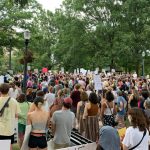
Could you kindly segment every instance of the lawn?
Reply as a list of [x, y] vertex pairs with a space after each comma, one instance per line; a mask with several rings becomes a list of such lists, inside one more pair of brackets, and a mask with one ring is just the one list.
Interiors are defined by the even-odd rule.
[[13, 146], [13, 150], [20, 150], [18, 144], [14, 144]]

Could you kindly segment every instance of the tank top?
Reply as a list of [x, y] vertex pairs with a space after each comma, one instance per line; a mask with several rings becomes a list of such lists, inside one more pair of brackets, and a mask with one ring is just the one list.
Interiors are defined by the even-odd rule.
[[48, 123], [42, 122], [35, 122], [37, 123], [32, 123], [32, 131], [35, 130], [39, 130], [44, 132], [42, 133], [45, 133], [46, 125]]
[[[104, 115], [112, 115], [112, 113], [114, 108], [109, 108], [108, 104], [106, 103], [105, 103], [107, 107], [104, 112]], [[111, 110], [110, 111], [110, 109], [111, 109]]]
[[97, 115], [98, 111], [98, 105], [96, 104], [92, 104], [91, 102], [91, 107], [92, 108], [88, 109], [88, 116], [93, 116]]
[[134, 95], [133, 98], [130, 103], [130, 106], [133, 107], [138, 107], [138, 100]]

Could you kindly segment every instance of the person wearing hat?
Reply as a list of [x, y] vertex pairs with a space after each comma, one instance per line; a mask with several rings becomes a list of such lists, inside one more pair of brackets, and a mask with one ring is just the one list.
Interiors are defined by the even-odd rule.
[[63, 105], [61, 110], [57, 111], [54, 112], [52, 116], [52, 129], [54, 136], [54, 148], [57, 149], [68, 147], [70, 144], [71, 130], [72, 130], [75, 119], [75, 117], [74, 113], [70, 111], [70, 109], [72, 105], [72, 99], [69, 97], [68, 97], [63, 100]]

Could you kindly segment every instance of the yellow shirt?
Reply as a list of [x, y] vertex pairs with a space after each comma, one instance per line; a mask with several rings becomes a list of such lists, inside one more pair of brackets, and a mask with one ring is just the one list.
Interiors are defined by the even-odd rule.
[[[11, 98], [8, 104], [9, 104], [9, 106], [5, 108], [4, 112], [2, 116], [1, 118], [0, 116], [0, 135], [10, 136], [14, 134], [15, 124], [15, 119], [16, 115], [20, 112], [20, 109], [17, 101], [13, 98]], [[0, 109], [2, 108], [5, 103], [8, 99], [10, 97], [0, 97]]]

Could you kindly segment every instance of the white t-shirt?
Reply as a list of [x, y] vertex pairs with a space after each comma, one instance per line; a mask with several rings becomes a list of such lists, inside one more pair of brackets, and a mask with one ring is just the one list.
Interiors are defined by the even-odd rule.
[[44, 98], [47, 102], [49, 107], [52, 105], [55, 100], [55, 94], [51, 93], [47, 93]]
[[[141, 140], [143, 136], [144, 131], [143, 133], [141, 130], [140, 132], [138, 128], [129, 127], [128, 129], [127, 127], [126, 133], [124, 139], [122, 143], [126, 146], [129, 148], [127, 149], [129, 149], [137, 145]], [[139, 146], [138, 146], [133, 150], [148, 150], [148, 143], [149, 137], [148, 130], [147, 132]]]
[[19, 92], [18, 89], [15, 89], [15, 90], [12, 88], [10, 88], [8, 94], [9, 96], [15, 99], [19, 96]]
[[[19, 113], [20, 111], [20, 109], [17, 101], [13, 98], [11, 98], [8, 104], [9, 104], [9, 107], [6, 107], [5, 109], [2, 117], [0, 117], [0, 135], [10, 136], [14, 134], [15, 124], [16, 118], [15, 120], [15, 115]], [[2, 107], [8, 99], [10, 97], [0, 97], [0, 110]]]
[[48, 87], [48, 82], [44, 81], [42, 83], [41, 81], [42, 91], [43, 89]]

